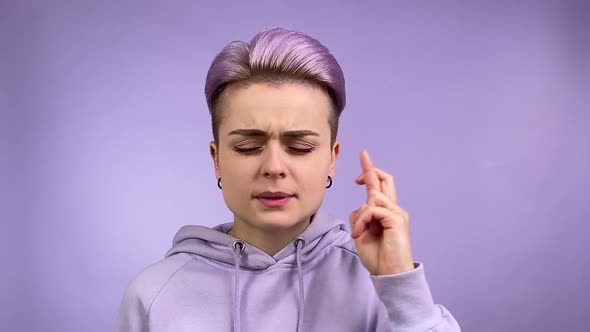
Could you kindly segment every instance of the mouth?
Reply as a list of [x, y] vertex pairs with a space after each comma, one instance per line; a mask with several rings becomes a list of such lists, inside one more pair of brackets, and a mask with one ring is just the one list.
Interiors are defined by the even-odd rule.
[[255, 195], [255, 198], [263, 198], [278, 199], [287, 197], [291, 197], [295, 196], [294, 194], [290, 194], [282, 192], [276, 192], [266, 191], [259, 194]]
[[267, 191], [253, 196], [261, 203], [266, 207], [270, 207], [274, 208], [286, 206], [292, 198], [296, 197], [296, 195], [282, 192], [271, 192]]

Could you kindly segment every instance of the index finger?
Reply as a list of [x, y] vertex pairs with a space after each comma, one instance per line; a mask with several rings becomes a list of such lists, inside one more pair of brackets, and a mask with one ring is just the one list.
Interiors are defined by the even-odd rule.
[[361, 165], [363, 172], [367, 174], [365, 178], [365, 183], [367, 190], [367, 194], [372, 190], [380, 191], [380, 182], [376, 173], [372, 162], [370, 159], [367, 151], [363, 150], [360, 157]]

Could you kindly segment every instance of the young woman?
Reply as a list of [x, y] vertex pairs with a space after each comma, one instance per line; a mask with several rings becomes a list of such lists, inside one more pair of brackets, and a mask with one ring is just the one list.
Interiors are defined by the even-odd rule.
[[342, 71], [336, 60], [320, 42], [305, 34], [280, 28], [275, 28], [258, 33], [250, 43], [232, 42], [216, 56], [208, 72], [205, 93], [212, 121], [213, 137], [210, 147], [218, 187], [222, 190], [225, 203], [234, 216], [233, 221], [213, 228], [192, 225], [182, 227], [174, 237], [173, 245], [164, 259], [148, 267], [131, 281], [124, 295], [116, 327], [119, 332], [209, 331], [460, 331], [460, 327], [447, 309], [434, 303], [425, 276], [423, 263], [414, 262], [410, 245], [408, 213], [397, 205], [395, 185], [391, 175], [373, 166], [366, 150], [359, 155], [362, 171], [355, 183], [366, 186], [367, 198], [365, 203], [350, 214], [350, 232], [343, 221], [318, 211], [327, 189], [331, 186], [340, 149], [337, 139], [338, 119], [345, 105], [345, 85]]

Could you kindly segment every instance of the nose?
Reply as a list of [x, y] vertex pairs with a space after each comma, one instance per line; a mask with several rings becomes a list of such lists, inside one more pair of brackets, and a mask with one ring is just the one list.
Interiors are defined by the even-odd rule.
[[287, 173], [284, 161], [284, 152], [281, 147], [277, 144], [269, 144], [263, 153], [262, 160], [261, 168], [261, 172], [264, 177], [271, 178], [280, 177], [278, 178], [283, 178], [287, 176]]

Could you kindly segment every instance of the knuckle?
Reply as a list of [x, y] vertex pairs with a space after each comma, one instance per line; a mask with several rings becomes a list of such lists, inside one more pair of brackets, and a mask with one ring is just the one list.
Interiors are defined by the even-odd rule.
[[409, 224], [408, 223], [407, 219], [403, 218], [403, 217], [399, 215], [395, 218], [394, 219], [394, 223], [395, 223], [397, 227], [405, 227]]
[[399, 213], [407, 219], [409, 218], [409, 213], [405, 210], [403, 209], [398, 207], [399, 211]]

